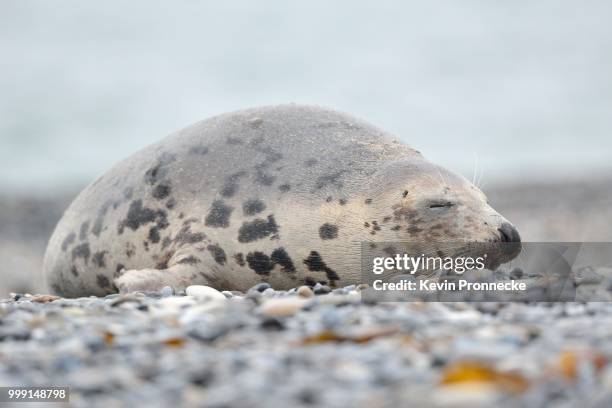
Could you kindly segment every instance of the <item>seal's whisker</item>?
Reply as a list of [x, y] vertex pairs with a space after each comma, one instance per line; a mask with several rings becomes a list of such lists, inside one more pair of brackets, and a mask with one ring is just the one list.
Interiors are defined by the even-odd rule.
[[472, 180], [472, 184], [475, 184], [476, 182], [476, 177], [478, 166], [478, 156], [476, 151], [474, 151], [473, 154], [474, 160], [473, 173]]
[[481, 188], [481, 182], [483, 178], [484, 174], [484, 166], [481, 165], [480, 168], [480, 172], [476, 185], [479, 188]]

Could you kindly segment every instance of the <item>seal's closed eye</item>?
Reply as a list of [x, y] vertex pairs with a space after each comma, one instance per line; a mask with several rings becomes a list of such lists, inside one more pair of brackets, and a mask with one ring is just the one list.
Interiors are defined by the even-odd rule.
[[455, 205], [453, 202], [447, 201], [433, 201], [429, 203], [428, 206], [430, 209], [443, 208], [449, 208], [454, 206]]

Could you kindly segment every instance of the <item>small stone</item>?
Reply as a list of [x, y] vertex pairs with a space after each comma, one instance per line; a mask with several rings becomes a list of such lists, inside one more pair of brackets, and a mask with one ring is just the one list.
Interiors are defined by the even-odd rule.
[[331, 292], [331, 288], [329, 286], [320, 284], [321, 283], [317, 283], [313, 288], [314, 294], [318, 295], [327, 294]]
[[280, 331], [285, 329], [285, 326], [283, 322], [279, 319], [275, 317], [266, 317], [261, 321], [260, 326], [262, 329], [272, 331]]
[[310, 287], [303, 285], [305, 286], [300, 286], [297, 290], [298, 295], [301, 297], [306, 298], [310, 298], [314, 296], [314, 293]]
[[288, 297], [284, 298], [275, 298], [265, 301], [260, 308], [260, 312], [266, 316], [281, 317], [292, 316], [304, 307], [307, 302], [305, 299], [297, 297]]
[[123, 304], [131, 302], [140, 303], [141, 299], [137, 296], [134, 294], [126, 294], [115, 298], [111, 299], [109, 303], [111, 307], [117, 307]]
[[275, 290], [271, 288], [267, 288], [262, 292], [262, 296], [263, 295], [267, 297], [270, 297], [274, 295], [275, 294]]
[[34, 295], [31, 299], [31, 301], [39, 303], [47, 303], [52, 302], [56, 300], [61, 299], [61, 297], [52, 295]]
[[174, 291], [173, 290], [170, 286], [166, 286], [162, 288], [160, 292], [162, 297], [167, 297], [172, 296]]
[[577, 270], [574, 274], [574, 282], [576, 286], [586, 284], [600, 284], [603, 280], [603, 276], [599, 273], [597, 269], [592, 267], [584, 267]]
[[263, 282], [256, 285], [255, 285], [249, 289], [249, 293], [251, 291], [256, 291], [261, 293], [265, 291], [266, 289], [271, 288], [270, 284], [266, 283], [267, 282]]
[[199, 300], [225, 300], [226, 296], [217, 290], [211, 287], [202, 285], [193, 285], [186, 288], [186, 294], [195, 298]]
[[524, 272], [521, 268], [517, 267], [515, 267], [509, 274], [509, 278], [513, 280], [519, 279], [523, 277], [524, 273]]

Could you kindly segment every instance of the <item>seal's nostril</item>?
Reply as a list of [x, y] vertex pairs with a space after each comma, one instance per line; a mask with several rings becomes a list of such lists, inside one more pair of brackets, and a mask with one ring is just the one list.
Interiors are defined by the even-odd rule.
[[505, 222], [501, 226], [498, 230], [500, 234], [500, 238], [501, 242], [505, 242], [509, 243], [516, 242], [522, 242], [519, 234], [515, 227], [510, 224]]

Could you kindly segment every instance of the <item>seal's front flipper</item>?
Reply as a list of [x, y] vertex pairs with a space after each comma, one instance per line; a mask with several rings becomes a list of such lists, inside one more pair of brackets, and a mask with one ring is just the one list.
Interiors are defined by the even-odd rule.
[[180, 263], [168, 267], [167, 269], [151, 269], [129, 270], [126, 271], [119, 277], [113, 280], [120, 293], [127, 293], [139, 291], [145, 292], [154, 291], [160, 291], [163, 287], [168, 286], [172, 287], [175, 293], [184, 290], [190, 285], [209, 285], [210, 283], [203, 273], [197, 270], [195, 266], [188, 263]]

